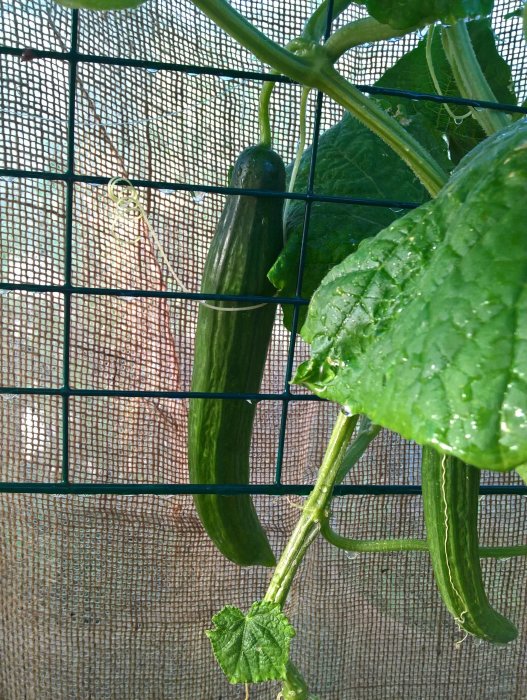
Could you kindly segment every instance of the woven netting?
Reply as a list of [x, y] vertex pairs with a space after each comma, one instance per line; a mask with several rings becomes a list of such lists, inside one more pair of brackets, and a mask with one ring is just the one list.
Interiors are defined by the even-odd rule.
[[[218, 669], [204, 633], [212, 615], [228, 602], [245, 609], [265, 592], [270, 571], [260, 567], [241, 569], [223, 559], [202, 530], [190, 496], [1, 494], [0, 499], [0, 694], [2, 700], [222, 700], [245, 697], [242, 686], [230, 686]], [[525, 562], [519, 559], [482, 562], [490, 600], [520, 628], [519, 639], [504, 649], [464, 639], [439, 599], [426, 553], [349, 555], [320, 541], [312, 546], [294, 584], [286, 610], [298, 632], [291, 655], [321, 700], [527, 698]], [[72, 149], [68, 150], [70, 114], [68, 62], [57, 57], [32, 59], [7, 53], [1, 56], [2, 167], [30, 171], [138, 179], [158, 182], [226, 186], [228, 168], [242, 149], [258, 141], [257, 108], [259, 81], [80, 61], [76, 76]], [[77, 182], [69, 200], [66, 182], [54, 179], [17, 177], [0, 179], [2, 282], [121, 289], [198, 291], [206, 252], [225, 198], [218, 194], [139, 187], [139, 198], [173, 270], [169, 270], [143, 219], [118, 222], [106, 186]], [[70, 303], [60, 291], [11, 291], [0, 296], [1, 386], [59, 388], [66, 371], [75, 390], [185, 391], [190, 388], [197, 301], [74, 293]], [[187, 400], [154, 397], [74, 396], [66, 403], [57, 395], [21, 393], [0, 395], [0, 481], [59, 482], [67, 447], [71, 480], [77, 483], [187, 483], [186, 452]], [[260, 72], [263, 65], [219, 30], [186, 0], [152, 0], [134, 12], [79, 14], [79, 53]], [[424, 536], [420, 496], [346, 496], [334, 500], [335, 524], [342, 533], [367, 538]], [[46, 0], [7, 0], [0, 4], [1, 43], [10, 48], [69, 51], [73, 14]], [[304, 401], [290, 404], [284, 447], [282, 479], [285, 484], [312, 483], [336, 413], [335, 405]], [[351, 475], [352, 483], [419, 484], [420, 448], [384, 431]], [[299, 34], [315, 0], [239, 0], [232, 4], [281, 45]], [[525, 542], [525, 497], [487, 496], [481, 500], [480, 534], [484, 545]], [[281, 401], [261, 401], [252, 446], [252, 482], [273, 482], [282, 413]], [[413, 36], [351, 51], [339, 65], [355, 83], [370, 84], [420, 37]], [[286, 162], [292, 159], [298, 137], [299, 86], [280, 83], [272, 95], [272, 119], [276, 147]], [[260, 496], [254, 499], [275, 551], [280, 552], [298, 516], [299, 498]], [[499, 50], [512, 64], [517, 93], [525, 98], [520, 19], [502, 19], [517, 2], [499, 2], [495, 14]], [[277, 317], [262, 392], [282, 392], [290, 337]], [[325, 99], [321, 119], [322, 131], [340, 119], [342, 109]], [[251, 698], [276, 698], [278, 683], [251, 688]], [[487, 483], [513, 482], [515, 478], [489, 475]], [[68, 333], [72, 343], [65, 368], [64, 338]], [[299, 340], [294, 364], [308, 355]], [[308, 130], [313, 125], [314, 96], [308, 109]], [[70, 251], [64, 235], [70, 222], [73, 235]]]

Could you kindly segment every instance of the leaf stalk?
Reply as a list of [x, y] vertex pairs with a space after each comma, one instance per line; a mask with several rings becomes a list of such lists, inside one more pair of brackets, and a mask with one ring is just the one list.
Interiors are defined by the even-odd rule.
[[[465, 22], [459, 21], [453, 25], [442, 27], [441, 33], [444, 50], [451, 67], [457, 85], [462, 97], [485, 101], [498, 102], [482, 70], [474, 50]], [[486, 109], [471, 108], [473, 115], [488, 136], [504, 128], [510, 124], [510, 117], [503, 112]]]

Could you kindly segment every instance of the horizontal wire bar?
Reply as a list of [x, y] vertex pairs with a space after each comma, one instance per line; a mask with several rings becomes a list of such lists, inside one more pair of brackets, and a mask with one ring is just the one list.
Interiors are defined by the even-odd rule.
[[192, 398], [215, 399], [241, 399], [249, 401], [316, 401], [327, 401], [322, 398], [312, 394], [278, 393], [256, 393], [226, 392], [215, 393], [211, 392], [175, 391], [121, 390], [95, 389], [81, 389], [69, 387], [7, 387], [0, 387], [0, 395], [33, 395], [79, 397], [104, 397], [127, 398], [160, 398], [181, 399]]
[[[0, 55], [7, 55], [16, 56], [26, 61], [41, 58], [97, 64], [171, 71], [184, 73], [192, 75], [211, 75], [221, 77], [226, 77], [295, 84], [292, 80], [282, 75], [256, 71], [244, 71], [226, 68], [216, 68], [196, 65], [105, 56], [88, 54], [35, 49], [4, 46], [0, 48]], [[516, 113], [527, 114], [527, 108], [516, 105], [492, 102], [459, 97], [443, 96], [431, 93], [418, 92], [375, 86], [354, 84], [354, 87], [365, 93], [396, 96], [416, 100], [471, 106]]]
[[[37, 493], [55, 495], [90, 495], [103, 494], [126, 495], [174, 495], [207, 494], [235, 495], [242, 494], [280, 496], [289, 495], [308, 495], [314, 487], [309, 484], [255, 484], [251, 485], [241, 484], [166, 484], [100, 483], [10, 482], [0, 482], [0, 493]], [[335, 487], [334, 492], [335, 496], [352, 495], [421, 495], [421, 487], [417, 485], [375, 485], [362, 484], [358, 485], [340, 485]], [[480, 495], [504, 495], [527, 496], [527, 486], [490, 485], [480, 487]]]
[[215, 68], [211, 66], [204, 66], [171, 62], [146, 60], [89, 54], [36, 49], [29, 47], [24, 49], [3, 45], [0, 49], [0, 55], [10, 55], [19, 57], [24, 61], [31, 61], [37, 59], [49, 59], [80, 63], [85, 63], [114, 66], [141, 68], [159, 71], [169, 71], [185, 73], [191, 76], [204, 75], [210, 75], [220, 77], [227, 77], [281, 83], [296, 84], [291, 79], [283, 75], [260, 71], [244, 70], [225, 68]]
[[[280, 192], [266, 190], [204, 185], [185, 183], [177, 183], [139, 179], [129, 179], [130, 184], [136, 187], [145, 187], [155, 189], [171, 190], [175, 192], [182, 191], [228, 195], [235, 195], [277, 198], [306, 201], [315, 201], [339, 204], [348, 204], [405, 209], [414, 209], [423, 203], [383, 199], [360, 198], [345, 196], [337, 196], [312, 193]], [[53, 181], [75, 182], [80, 184], [107, 185], [112, 178], [108, 177], [79, 175], [42, 171], [33, 171], [24, 169], [2, 168], [0, 172], [0, 178], [9, 178], [34, 179]]]
[[513, 113], [527, 114], [527, 107], [512, 104], [458, 97], [449, 97], [431, 93], [426, 93], [378, 86], [358, 85], [353, 86], [362, 92], [374, 95], [383, 95], [400, 97], [418, 101], [429, 101], [442, 104], [444, 103], [469, 106]]
[[51, 285], [28, 283], [14, 283], [0, 282], [0, 290], [7, 291], [22, 291], [34, 293], [57, 293], [73, 295], [130, 297], [139, 298], [163, 298], [174, 299], [223, 301], [246, 302], [258, 302], [276, 304], [308, 305], [309, 300], [301, 297], [288, 297], [256, 295], [217, 294], [197, 292], [198, 293], [161, 290], [117, 289], [113, 288], [79, 287], [68, 285]]

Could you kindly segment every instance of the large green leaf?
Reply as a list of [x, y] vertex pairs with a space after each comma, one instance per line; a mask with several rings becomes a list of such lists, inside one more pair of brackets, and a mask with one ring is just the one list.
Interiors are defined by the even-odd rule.
[[[411, 171], [383, 141], [347, 113], [341, 121], [322, 135], [318, 146], [315, 177], [315, 191], [320, 194], [396, 201], [425, 202], [428, 194]], [[376, 234], [402, 214], [403, 210], [386, 207], [315, 202], [311, 208], [301, 295], [308, 299], [329, 270], [353, 251], [361, 240]], [[292, 199], [288, 208], [286, 224], [287, 244], [269, 274], [269, 279], [282, 295], [295, 296], [304, 220], [305, 203]], [[441, 137], [421, 114], [401, 117], [409, 131], [448, 169], [449, 165], [446, 154], [446, 146]], [[306, 192], [311, 159], [311, 149], [307, 149], [302, 158], [295, 186], [295, 192]], [[284, 306], [284, 324], [290, 329], [292, 318], [292, 307]], [[306, 316], [303, 308], [300, 319], [301, 324]]]
[[206, 632], [212, 644], [214, 652], [219, 664], [231, 683], [253, 683], [265, 681], [285, 679], [290, 642], [295, 632], [278, 604], [260, 601], [254, 603], [246, 615], [235, 606], [227, 606], [213, 617], [214, 628]]
[[363, 242], [357, 250], [329, 273], [313, 297], [302, 335], [311, 344], [312, 358], [298, 368], [294, 381], [319, 395], [349, 407], [353, 413], [364, 413], [373, 421], [422, 444], [429, 444], [481, 468], [509, 470], [527, 461], [527, 239], [525, 225], [527, 218], [527, 120], [521, 120], [482, 143], [462, 161], [437, 198], [404, 216], [374, 238]]
[[457, 20], [488, 15], [492, 10], [494, 0], [366, 0], [366, 6], [370, 15], [380, 22], [390, 25], [398, 29], [410, 29], [420, 27], [440, 20], [449, 24]]
[[[452, 161], [456, 163], [486, 137], [474, 116], [462, 117], [467, 114], [468, 107], [451, 105], [451, 112], [459, 118], [454, 119], [441, 103], [424, 100], [415, 101], [395, 96], [383, 96], [378, 98], [384, 108], [391, 113], [409, 117], [416, 114], [422, 114], [434, 128], [447, 137]], [[468, 23], [467, 27], [479, 63], [491, 89], [499, 102], [507, 104], [516, 104], [510, 67], [497, 51], [494, 34], [489, 20], [485, 19]], [[437, 92], [426, 59], [426, 47], [427, 39], [422, 39], [414, 50], [405, 54], [377, 81], [376, 86], [433, 94]], [[441, 94], [446, 97], [459, 96], [459, 91], [443, 48], [439, 29], [435, 30], [431, 44], [431, 64], [439, 85]]]

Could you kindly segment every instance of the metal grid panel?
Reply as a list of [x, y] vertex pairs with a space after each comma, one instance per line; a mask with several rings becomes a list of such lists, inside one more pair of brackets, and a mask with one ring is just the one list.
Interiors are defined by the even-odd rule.
[[[59, 267], [49, 280], [30, 273], [34, 279], [0, 284], [1, 289], [39, 296], [52, 292], [62, 297], [63, 317], [61, 337], [50, 344], [50, 364], [62, 352], [62, 382], [43, 382], [43, 388], [18, 386], [16, 381], [0, 389], [0, 393], [62, 396], [62, 493], [126, 493], [125, 484], [90, 484], [89, 490], [71, 482], [69, 462], [71, 433], [70, 397], [146, 397], [162, 399], [185, 399], [194, 395], [189, 390], [171, 391], [169, 387], [157, 386], [155, 366], [150, 381], [139, 380], [134, 370], [142, 352], [148, 353], [148, 337], [138, 337], [136, 347], [118, 351], [131, 367], [123, 386], [108, 391], [105, 370], [95, 371], [95, 355], [83, 370], [82, 362], [75, 362], [76, 347], [95, 347], [103, 329], [95, 321], [83, 325], [76, 322], [77, 314], [90, 316], [89, 308], [103, 303], [125, 305], [135, 298], [131, 322], [144, 304], [143, 315], [156, 299], [191, 300], [229, 298], [190, 292], [166, 292], [159, 278], [140, 290], [133, 284], [135, 260], [130, 260], [129, 288], [107, 289], [113, 278], [91, 279], [88, 261], [97, 242], [79, 227], [84, 205], [87, 209], [86, 227], [99, 203], [96, 185], [105, 184], [119, 171], [136, 186], [150, 188], [152, 198], [189, 191], [196, 197], [234, 192], [220, 183], [225, 180], [224, 163], [214, 160], [216, 134], [205, 128], [196, 129], [195, 120], [203, 113], [203, 100], [213, 95], [229, 110], [229, 88], [241, 71], [208, 65], [209, 54], [199, 45], [192, 53], [200, 63], [189, 65], [159, 63], [144, 56], [136, 57], [135, 47], [123, 47], [115, 37], [126, 35], [111, 28], [116, 14], [106, 14], [108, 33], [103, 35], [107, 44], [94, 47], [85, 43], [90, 32], [91, 13], [82, 13], [83, 31], [79, 39], [79, 11], [72, 11], [69, 48], [64, 43], [67, 21], [62, 35], [49, 37], [51, 49], [31, 52], [28, 59], [28, 50], [9, 46], [2, 49], [8, 72], [14, 73], [14, 63], [23, 67], [27, 94], [37, 95], [41, 69], [62, 75], [67, 69], [69, 78], [56, 81], [59, 86], [68, 82], [68, 96], [59, 92], [51, 105], [52, 113], [42, 115], [42, 142], [46, 147], [42, 155], [29, 141], [26, 148], [13, 149], [8, 141], [5, 145], [4, 187], [31, 187], [50, 188], [59, 186], [65, 210], [65, 239]], [[276, 382], [263, 393], [253, 396], [223, 394], [219, 396], [275, 401], [282, 403], [274, 482], [258, 486], [190, 486], [193, 492], [306, 494], [309, 484], [282, 486], [281, 475], [288, 413], [293, 402], [319, 400], [299, 390], [292, 391], [289, 385], [296, 359], [295, 355], [298, 308], [306, 302], [300, 297], [304, 260], [301, 253], [296, 296], [287, 300], [296, 306], [282, 386]], [[127, 144], [147, 141], [147, 133], [131, 138], [129, 130], [141, 130], [152, 114], [161, 114], [158, 143], [150, 144], [151, 153], [166, 151], [171, 130], [179, 135], [172, 147], [184, 150], [186, 141], [196, 148], [194, 133], [201, 134], [199, 147], [208, 157], [196, 172], [191, 167], [181, 174], [144, 160], [142, 152], [127, 152]], [[311, 110], [313, 147], [307, 192], [293, 196], [305, 201], [304, 242], [308, 236], [312, 202], [332, 200], [341, 204], [411, 208], [414, 203], [328, 197], [316, 191], [314, 182], [318, 139], [324, 119], [323, 96], [319, 93]], [[412, 493], [420, 487], [396, 485], [362, 486], [341, 485], [335, 493]], [[242, 147], [234, 104], [233, 118], [224, 120], [222, 137], [231, 147], [233, 160]], [[437, 99], [443, 102], [481, 106], [486, 103], [470, 100], [400, 93], [404, 99]], [[244, 74], [243, 90], [258, 92], [264, 74], [250, 70]], [[189, 493], [188, 484], [164, 484], [148, 489], [148, 493]], [[527, 493], [523, 485], [498, 485], [482, 487], [487, 492]], [[57, 484], [16, 484], [15, 490], [56, 492]], [[10, 152], [27, 152], [27, 162], [11, 163]], [[158, 103], [138, 99], [142, 81], [147, 95], [157, 95]], [[7, 133], [27, 134], [27, 124], [14, 123]], [[93, 154], [93, 162], [77, 161], [77, 145], [82, 144], [82, 154]], [[196, 103], [196, 110], [190, 112], [179, 104], [189, 95]], [[100, 85], [96, 105], [85, 84]], [[363, 90], [387, 95], [391, 91], [364, 85]], [[24, 103], [24, 94], [15, 92], [14, 119], [22, 114], [16, 109], [17, 97]], [[293, 90], [287, 79], [265, 75]], [[94, 173], [101, 162], [108, 163], [110, 171]], [[117, 82], [120, 86], [119, 93], [103, 91]], [[176, 82], [167, 82], [167, 73], [177, 74]], [[362, 71], [360, 57], [351, 72]], [[147, 83], [156, 81], [155, 91], [145, 89]], [[13, 490], [13, 484], [3, 483], [0, 490]], [[257, 126], [253, 119], [253, 141], [257, 141]], [[510, 106], [494, 105], [496, 109], [511, 111]], [[276, 297], [265, 301], [279, 304], [283, 299]], [[211, 218], [218, 210], [219, 203], [210, 209]], [[247, 296], [241, 300], [259, 301], [259, 297]], [[217, 41], [229, 42], [221, 32]], [[133, 493], [141, 493], [141, 486], [136, 484]], [[200, 14], [190, 10], [194, 22]], [[231, 51], [244, 52], [231, 43]], [[102, 145], [108, 149], [103, 153], [97, 150]], [[55, 51], [58, 41], [63, 52]], [[97, 132], [96, 142], [89, 140]], [[101, 54], [91, 53], [97, 47]]]
[[[228, 188], [222, 185], [225, 164], [214, 159], [215, 138], [221, 138], [233, 160], [248, 139], [257, 140], [256, 122], [248, 109], [243, 139], [226, 119], [227, 131], [214, 137], [204, 126], [205, 99], [213, 99], [235, 112], [236, 99], [246, 91], [249, 105], [263, 78], [262, 67], [186, 4], [181, 9], [190, 27], [199, 22], [212, 41], [183, 47], [187, 57], [193, 47], [196, 61], [183, 65], [172, 63], [173, 56], [155, 53], [152, 41], [139, 45], [126, 44], [126, 23], [138, 18], [108, 14], [106, 34], [91, 15], [46, 8], [61, 31], [51, 31], [36, 2], [30, 3], [36, 20], [25, 25], [6, 23], [6, 46], [1, 52], [10, 77], [22, 66], [24, 81], [37, 94], [40, 64], [49, 76], [60, 76], [56, 100], [38, 123], [44, 147], [33, 152], [33, 141], [27, 141], [27, 158], [15, 163], [6, 159], [0, 184], [14, 201], [37, 196], [44, 200], [45, 219], [35, 222], [42, 240], [30, 240], [43, 258], [37, 267], [22, 261], [0, 287], [11, 295], [0, 299], [8, 308], [17, 295], [26, 295], [23, 320], [36, 328], [22, 334], [45, 345], [47, 362], [31, 371], [36, 384], [22, 387], [16, 378], [0, 392], [15, 423], [23, 412], [30, 434], [9, 452], [19, 453], [15, 479], [0, 484], [0, 491], [64, 495], [72, 510], [61, 520], [45, 500], [32, 502], [41, 522], [36, 532], [24, 513], [23, 496], [14, 495], [7, 524], [19, 539], [6, 545], [6, 559], [15, 571], [38, 577], [46, 557], [74, 559], [78, 568], [68, 573], [66, 584], [57, 591], [62, 615], [73, 615], [71, 624], [93, 626], [96, 650], [107, 644], [102, 625], [113, 613], [94, 587], [81, 594], [78, 583], [83, 567], [94, 565], [87, 552], [94, 552], [103, 575], [128, 582], [145, 551], [154, 552], [154, 567], [163, 568], [162, 558], [182, 556], [168, 530], [182, 525], [167, 511], [182, 509], [186, 528], [196, 535], [200, 527], [187, 500], [152, 502], [151, 497], [199, 492], [252, 493], [263, 513], [261, 494], [279, 497], [265, 500], [265, 519], [281, 537], [297, 517], [293, 507], [286, 517], [274, 506], [287, 496], [308, 494], [314, 472], [294, 473], [299, 454], [314, 468], [321, 445], [316, 443], [330, 423], [335, 408], [287, 385], [293, 368], [306, 350], [301, 341], [275, 333], [272, 348], [275, 367], [286, 343], [288, 358], [280, 373], [267, 374], [259, 396], [261, 420], [253, 441], [257, 454], [264, 444], [275, 456], [247, 487], [187, 485], [177, 462], [157, 471], [148, 459], [152, 446], [162, 444], [168, 455], [185, 450], [185, 435], [178, 429], [190, 394], [188, 366], [175, 366], [163, 329], [156, 329], [161, 364], [171, 366], [181, 383], [175, 391], [150, 361], [140, 373], [142, 354], [151, 355], [147, 337], [138, 334], [135, 347], [121, 347], [114, 353], [122, 358], [118, 388], [107, 388], [112, 367], [85, 361], [78, 349], [94, 346], [102, 331], [89, 308], [116, 309], [131, 327], [165, 312], [165, 299], [177, 324], [180, 355], [192, 356], [192, 336], [185, 335], [200, 299], [219, 297], [167, 290], [155, 265], [136, 275], [140, 254], [124, 248], [117, 279], [111, 268], [92, 270], [89, 260], [104, 256], [112, 262], [106, 243], [89, 233], [107, 213], [100, 190], [116, 174], [128, 175], [151, 205], [153, 225], [166, 242], [175, 227], [178, 243], [170, 250], [184, 257], [205, 217], [214, 222]], [[424, 579], [411, 554], [401, 570], [393, 566], [394, 556], [382, 555], [354, 574], [362, 559], [350, 561], [344, 552], [325, 553], [323, 542], [316, 544], [304, 570], [304, 591], [292, 593], [291, 608], [310, 659], [323, 654], [328, 661], [317, 688], [338, 697], [397, 697], [398, 687], [377, 686], [366, 641], [371, 628], [378, 626], [378, 610], [385, 610], [388, 621], [377, 661], [379, 677], [409, 677], [408, 698], [430, 698], [430, 678], [419, 682], [414, 669], [449, 641], [444, 623], [434, 644], [420, 632], [411, 636], [412, 651], [396, 669], [389, 651], [394, 638], [406, 637], [415, 613], [433, 630], [448, 616], [436, 606], [426, 615], [421, 603], [422, 591], [432, 589], [431, 575]], [[383, 516], [397, 512], [403, 536], [422, 536], [418, 476], [419, 452], [413, 444], [386, 438], [364, 456], [358, 473], [370, 476], [368, 485], [355, 475], [336, 491], [356, 498], [335, 499], [335, 518], [342, 531], [363, 522], [360, 537], [378, 536]], [[208, 626], [210, 615], [226, 601], [220, 576], [219, 589], [211, 592], [210, 579], [197, 575], [191, 583], [182, 571], [172, 598], [176, 604], [182, 591], [208, 604], [183, 625], [179, 613], [144, 606], [125, 590], [116, 592], [117, 606], [133, 606], [138, 623], [147, 615], [154, 624], [148, 643], [124, 656], [132, 684], [136, 667], [133, 658], [146, 652], [153, 661], [142, 683], [148, 694], [162, 676], [167, 697], [192, 697], [193, 677], [170, 678], [170, 668], [153, 670], [164, 646], [188, 647], [188, 668], [192, 669], [192, 629]], [[484, 537], [507, 540], [521, 529], [513, 494], [527, 493], [513, 478], [486, 474], [481, 524]], [[130, 523], [130, 536], [117, 544], [123, 570], [108, 570], [105, 555], [113, 519], [127, 514], [120, 498], [101, 502], [102, 523], [79, 497], [83, 494], [133, 494], [138, 511]], [[480, 683], [486, 657], [475, 645], [468, 652], [475, 670], [460, 680], [449, 655], [437, 664], [435, 698], [461, 697], [466, 683]], [[188, 147], [189, 167], [180, 172], [169, 162], [143, 159], [139, 150], [126, 150], [131, 138], [152, 138], [143, 124], [159, 116], [152, 150]], [[289, 124], [279, 135], [279, 150], [291, 157], [297, 124], [283, 106], [298, 87], [278, 78], [276, 121]], [[52, 551], [57, 545], [43, 530], [67, 526], [82, 521], [84, 529], [76, 552]], [[491, 699], [510, 686], [515, 657], [494, 654], [503, 671], [498, 679], [490, 663], [484, 679]], [[310, 115], [315, 159], [319, 133], [336, 119], [320, 94], [311, 102]], [[340, 591], [341, 600], [336, 631], [320, 640], [311, 630]], [[323, 426], [306, 444], [288, 430], [296, 416], [310, 414]], [[38, 649], [40, 664], [56, 655], [52, 628], [38, 622]], [[314, 187], [314, 159], [308, 191], [295, 197], [306, 201], [304, 238], [308, 235], [311, 203], [329, 199]], [[355, 79], [374, 81], [366, 51], [345, 69]], [[494, 581], [492, 599], [503, 601], [502, 581], [513, 591], [517, 562]], [[230, 584], [251, 592], [258, 575], [230, 568]], [[118, 79], [124, 90], [116, 99], [109, 90], [97, 105], [88, 88], [93, 83], [103, 87]], [[129, 452], [104, 465], [123, 425], [127, 431]], [[145, 566], [136, 588], [162, 592], [163, 583]], [[97, 667], [102, 677], [98, 697], [112, 697], [111, 667]], [[268, 24], [264, 11], [256, 20], [279, 41], [286, 41], [287, 27]], [[191, 564], [198, 572], [205, 561], [213, 579], [217, 564], [208, 548]], [[203, 259], [192, 260], [184, 281], [191, 289], [199, 278]], [[323, 572], [337, 586], [323, 591], [308, 588]], [[20, 660], [7, 658], [8, 667], [20, 670], [14, 697], [24, 697]], [[352, 658], [360, 678], [336, 683], [346, 673], [346, 657]], [[28, 468], [31, 443], [48, 470]], [[163, 31], [173, 37], [161, 3], [153, 1]], [[200, 104], [193, 117], [203, 120], [196, 129], [181, 102]], [[58, 690], [41, 676], [40, 697], [50, 697]], [[19, 231], [8, 257], [24, 249], [24, 231]], [[212, 157], [199, 164], [189, 157], [197, 146]], [[496, 533], [499, 510], [516, 514]], [[370, 201], [361, 205], [413, 207], [411, 203]], [[346, 621], [362, 615], [363, 627], [350, 632]], [[104, 427], [84, 421], [89, 412], [104, 417]], [[150, 97], [154, 85], [159, 101], [138, 98], [136, 84]], [[5, 356], [20, 331], [13, 322]], [[286, 300], [300, 307], [301, 263], [296, 297]], [[83, 694], [90, 698], [90, 678], [82, 677]], [[119, 465], [130, 458], [134, 480]], [[120, 648], [120, 628], [112, 632], [111, 643]], [[349, 197], [333, 200], [352, 207], [358, 200]], [[14, 113], [15, 131], [28, 128]], [[90, 669], [91, 648], [79, 665]], [[166, 431], [150, 417], [162, 414]], [[16, 630], [18, 611], [14, 608], [9, 619]], [[174, 144], [168, 126], [183, 136]], [[14, 95], [15, 113], [25, 104]], [[407, 99], [438, 99], [409, 93]], [[141, 13], [145, 35], [152, 30]], [[344, 640], [336, 654], [335, 638]], [[166, 88], [167, 104], [158, 97]], [[108, 170], [100, 171], [101, 154]], [[464, 99], [449, 103], [478, 104]]]

